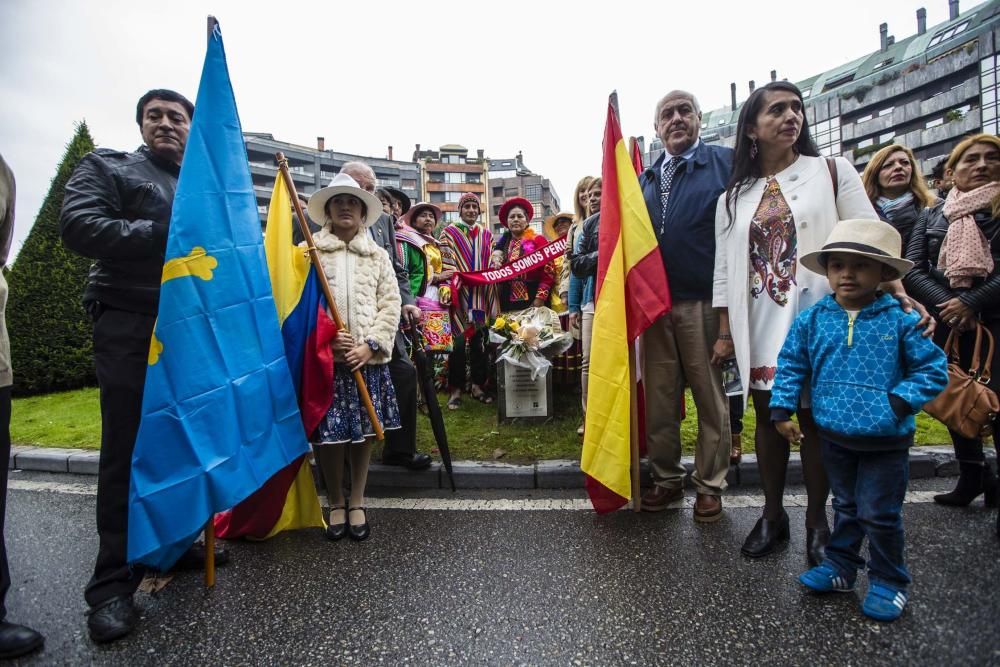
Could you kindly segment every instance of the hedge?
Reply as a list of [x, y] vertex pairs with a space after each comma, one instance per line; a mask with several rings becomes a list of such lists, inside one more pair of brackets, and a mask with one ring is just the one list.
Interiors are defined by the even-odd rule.
[[59, 230], [59, 219], [66, 183], [82, 157], [94, 149], [94, 143], [86, 123], [80, 121], [61, 161], [33, 226], [7, 276], [10, 290], [6, 316], [11, 345], [15, 395], [29, 395], [77, 388], [95, 384], [90, 320], [80, 303], [91, 261], [63, 247]]

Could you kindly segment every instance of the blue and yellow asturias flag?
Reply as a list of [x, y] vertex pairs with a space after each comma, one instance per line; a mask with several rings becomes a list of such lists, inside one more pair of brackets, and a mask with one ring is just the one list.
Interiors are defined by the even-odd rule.
[[[333, 357], [330, 345], [336, 334], [336, 326], [326, 312], [326, 303], [317, 280], [317, 275], [302, 249], [293, 245], [291, 206], [287, 188], [279, 175], [272, 192], [264, 241], [271, 284], [285, 346], [285, 351], [299, 400], [305, 435], [311, 434], [331, 404], [333, 392]], [[217, 535], [223, 538], [267, 539], [284, 530], [325, 526], [308, 458], [303, 455], [273, 477], [255, 493], [231, 510], [216, 516], [215, 524]]]
[[246, 153], [225, 57], [221, 33], [217, 25], [210, 35], [192, 124], [173, 207], [162, 280], [158, 318], [150, 348], [140, 427], [133, 456], [128, 519], [128, 560], [164, 570], [176, 562], [215, 513], [239, 504], [274, 475], [308, 451], [268, 276], [255, 199]]

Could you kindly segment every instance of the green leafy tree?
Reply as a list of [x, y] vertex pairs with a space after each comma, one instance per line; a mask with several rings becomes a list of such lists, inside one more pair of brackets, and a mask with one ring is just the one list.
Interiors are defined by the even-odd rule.
[[94, 143], [86, 123], [80, 121], [68, 146], [33, 226], [7, 276], [10, 290], [6, 314], [14, 374], [13, 392], [17, 395], [28, 395], [82, 387], [95, 384], [90, 319], [82, 308], [81, 299], [91, 261], [63, 247], [60, 235], [59, 220], [66, 184], [82, 157], [94, 149]]

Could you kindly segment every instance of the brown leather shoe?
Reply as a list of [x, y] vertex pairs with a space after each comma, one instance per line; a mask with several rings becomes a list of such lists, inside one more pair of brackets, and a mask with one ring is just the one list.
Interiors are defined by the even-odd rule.
[[694, 507], [694, 520], [700, 522], [713, 522], [719, 520], [722, 516], [722, 502], [720, 497], [707, 494], [697, 493], [696, 500]]
[[731, 439], [730, 465], [737, 465], [741, 462], [742, 456], [742, 439], [741, 434], [732, 434]]
[[679, 509], [683, 504], [684, 496], [684, 492], [682, 488], [672, 489], [668, 489], [658, 486], [654, 486], [651, 490], [647, 491], [641, 498], [641, 511], [656, 512], [668, 509], [672, 505], [676, 505]]

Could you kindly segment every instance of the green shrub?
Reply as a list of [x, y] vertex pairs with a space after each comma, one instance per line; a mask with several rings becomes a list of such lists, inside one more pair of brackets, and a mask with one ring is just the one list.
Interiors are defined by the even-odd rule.
[[10, 288], [6, 317], [11, 343], [15, 395], [28, 395], [82, 387], [95, 384], [90, 320], [82, 308], [81, 297], [91, 261], [71, 252], [62, 245], [59, 229], [59, 219], [66, 184], [81, 158], [95, 148], [86, 122], [80, 122], [68, 146], [33, 226], [7, 276]]

